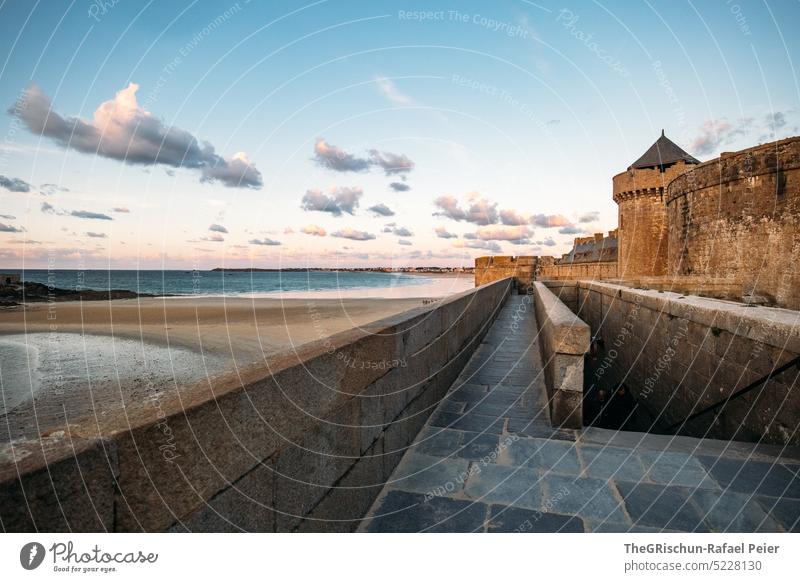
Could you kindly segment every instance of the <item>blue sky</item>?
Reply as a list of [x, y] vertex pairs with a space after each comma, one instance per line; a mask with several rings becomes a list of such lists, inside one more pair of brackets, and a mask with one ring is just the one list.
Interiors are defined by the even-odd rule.
[[[611, 199], [611, 179], [649, 147], [662, 131], [702, 161], [731, 150], [798, 133], [800, 93], [795, 65], [800, 39], [789, 27], [800, 20], [800, 5], [795, 2], [429, 2], [153, 2], [113, 1], [37, 2], [13, 0], [0, 3], [0, 224], [0, 267], [172, 268], [246, 266], [469, 264], [483, 254], [562, 254], [576, 235], [615, 228], [616, 206]], [[164, 148], [142, 138], [146, 126]]]

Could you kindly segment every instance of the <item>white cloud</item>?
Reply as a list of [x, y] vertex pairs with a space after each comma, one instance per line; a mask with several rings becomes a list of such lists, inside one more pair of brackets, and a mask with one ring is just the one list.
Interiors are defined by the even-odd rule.
[[314, 225], [308, 225], [300, 229], [302, 233], [310, 235], [323, 237], [327, 234], [326, 230], [320, 226]]
[[381, 216], [385, 217], [394, 216], [395, 212], [390, 209], [386, 204], [380, 203], [367, 209], [371, 212], [376, 216]]
[[104, 102], [95, 110], [93, 119], [89, 121], [78, 118], [64, 118], [54, 111], [50, 100], [37, 85], [30, 85], [9, 113], [18, 117], [32, 133], [52, 139], [64, 147], [125, 162], [129, 164], [162, 165], [200, 170], [201, 181], [212, 182], [217, 180], [229, 187], [259, 188], [263, 185], [261, 175], [244, 153], [238, 153], [231, 158], [224, 158], [216, 154], [213, 146], [207, 142], [201, 142], [190, 133], [177, 127], [166, 125], [151, 113], [139, 106], [135, 95], [140, 86], [131, 82], [126, 88], [117, 92], [114, 99]]
[[279, 241], [267, 238], [261, 239], [252, 239], [248, 241], [250, 245], [271, 246], [278, 246], [283, 244]]
[[10, 178], [0, 174], [0, 187], [1, 187], [10, 191], [13, 192], [25, 193], [30, 191], [31, 187], [27, 182], [18, 178]]
[[368, 170], [370, 166], [370, 161], [365, 158], [359, 158], [334, 145], [328, 144], [326, 140], [322, 138], [318, 138], [315, 144], [314, 149], [315, 161], [322, 166], [335, 171], [344, 172], [360, 172]]
[[467, 195], [467, 208], [462, 208], [459, 204], [457, 198], [451, 195], [447, 195], [441, 196], [433, 202], [439, 209], [433, 216], [442, 216], [457, 221], [464, 221], [480, 225], [495, 224], [498, 220], [497, 203], [492, 203], [478, 194], [474, 192]]
[[414, 169], [415, 165], [406, 155], [380, 151], [375, 149], [370, 150], [367, 157], [359, 157], [337, 146], [330, 144], [323, 138], [318, 138], [315, 143], [313, 160], [322, 167], [339, 172], [366, 172], [372, 167], [379, 167], [383, 169], [386, 175], [404, 175]]
[[399, 105], [407, 105], [411, 103], [411, 98], [404, 94], [398, 89], [393, 81], [383, 76], [377, 76], [375, 79], [376, 84], [380, 92], [390, 101]]
[[13, 225], [2, 223], [0, 223], [0, 232], [11, 233], [19, 233], [26, 232], [24, 228], [17, 227]]
[[515, 226], [531, 224], [531, 216], [521, 214], [514, 210], [500, 210], [500, 219], [503, 225]]
[[393, 191], [398, 192], [403, 192], [411, 190], [411, 186], [410, 186], [404, 182], [392, 182], [388, 185]]
[[435, 231], [438, 238], [449, 239], [454, 238], [458, 238], [458, 235], [453, 233], [448, 232], [445, 227], [441, 226], [436, 227]]
[[561, 234], [573, 235], [576, 234], [585, 234], [588, 232], [583, 229], [577, 226], [573, 225], [569, 225], [557, 230]]
[[325, 194], [321, 191], [316, 189], [308, 190], [303, 197], [301, 203], [301, 208], [307, 211], [313, 211], [326, 212], [339, 217], [343, 212], [353, 215], [363, 194], [363, 189], [356, 187], [336, 187], [329, 190], [330, 194]]
[[350, 228], [345, 228], [335, 232], [330, 236], [341, 238], [358, 241], [363, 241], [372, 240], [376, 239], [376, 236], [370, 233], [363, 231], [357, 230]]
[[485, 250], [496, 253], [502, 252], [502, 248], [496, 242], [480, 240], [469, 240], [467, 241], [459, 240], [452, 243], [455, 248], [467, 248]]
[[374, 149], [369, 151], [371, 158], [371, 163], [382, 168], [387, 176], [397, 174], [405, 174], [413, 170], [415, 166], [413, 161], [403, 154], [396, 154], [388, 152], [382, 152]]
[[471, 238], [487, 241], [506, 241], [515, 244], [529, 244], [533, 231], [527, 226], [522, 225], [512, 226], [506, 226], [491, 225], [487, 226], [479, 227]]
[[530, 222], [532, 225], [544, 228], [550, 228], [572, 226], [573, 224], [571, 220], [560, 214], [551, 215], [541, 214], [537, 214], [531, 217]]
[[84, 210], [72, 210], [69, 214], [74, 217], [86, 219], [105, 220], [113, 220], [113, 218], [105, 214]]
[[388, 233], [393, 234], [399, 237], [410, 237], [414, 236], [412, 232], [407, 228], [405, 227], [398, 227], [393, 223], [386, 226], [383, 230], [384, 233]]

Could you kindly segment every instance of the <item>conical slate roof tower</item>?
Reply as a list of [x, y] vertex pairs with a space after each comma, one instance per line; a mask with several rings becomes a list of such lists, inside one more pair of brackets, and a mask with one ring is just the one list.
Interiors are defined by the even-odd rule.
[[668, 241], [667, 220], [664, 194], [668, 183], [700, 162], [668, 138], [662, 129], [661, 135], [627, 170], [613, 177], [613, 197], [618, 206], [619, 231], [618, 236], [618, 277], [627, 280], [666, 275], [668, 259], [667, 248]]

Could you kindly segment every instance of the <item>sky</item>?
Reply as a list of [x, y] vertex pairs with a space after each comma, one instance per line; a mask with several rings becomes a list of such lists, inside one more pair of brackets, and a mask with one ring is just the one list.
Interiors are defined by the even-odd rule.
[[796, 69], [800, 38], [791, 28], [800, 20], [800, 3], [772, 0], [561, 2], [514, 0], [487, 2], [389, 1], [152, 2], [124, 0], [0, 1], [0, 268], [199, 269], [218, 267], [280, 267], [471, 266], [478, 255], [562, 255], [578, 236], [615, 229], [618, 211], [611, 197], [611, 179], [636, 159], [664, 132], [699, 160], [800, 133], [800, 85]]

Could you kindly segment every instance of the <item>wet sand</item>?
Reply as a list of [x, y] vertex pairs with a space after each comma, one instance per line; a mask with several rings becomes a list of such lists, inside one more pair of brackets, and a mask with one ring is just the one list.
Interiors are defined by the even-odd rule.
[[369, 299], [180, 297], [44, 304], [40, 303], [0, 311], [0, 376], [6, 403], [0, 410], [0, 441], [46, 434], [68, 422], [75, 422], [117, 411], [133, 401], [156, 400], [179, 387], [256, 364], [273, 354], [423, 305], [423, 298]]

